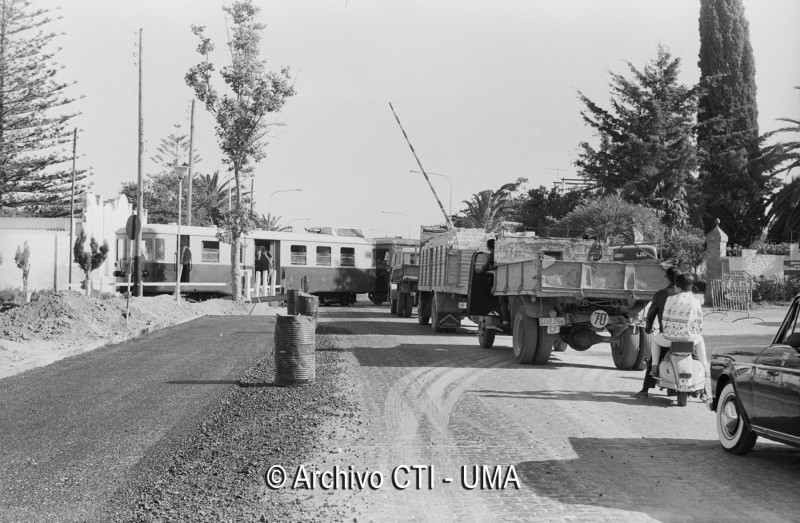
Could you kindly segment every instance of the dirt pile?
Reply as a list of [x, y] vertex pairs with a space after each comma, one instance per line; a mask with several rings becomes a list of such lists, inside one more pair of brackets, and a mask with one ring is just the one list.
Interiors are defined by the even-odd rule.
[[29, 303], [8, 309], [0, 314], [0, 339], [23, 343], [34, 341], [54, 341], [65, 347], [121, 336], [134, 332], [155, 324], [172, 324], [206, 314], [247, 314], [247, 305], [236, 304], [229, 300], [212, 300], [200, 303], [191, 303], [184, 300], [177, 302], [173, 296], [164, 295], [155, 297], [131, 298], [129, 313], [127, 300], [123, 297], [100, 298], [70, 291], [39, 295]]

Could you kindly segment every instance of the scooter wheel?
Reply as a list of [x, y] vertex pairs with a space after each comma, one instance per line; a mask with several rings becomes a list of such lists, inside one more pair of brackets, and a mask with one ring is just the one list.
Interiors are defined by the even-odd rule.
[[687, 405], [688, 396], [689, 392], [685, 392], [679, 391], [677, 394], [677, 405], [683, 407]]

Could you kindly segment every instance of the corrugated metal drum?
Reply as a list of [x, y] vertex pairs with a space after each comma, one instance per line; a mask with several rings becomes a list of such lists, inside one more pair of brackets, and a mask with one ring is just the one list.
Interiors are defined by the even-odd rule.
[[316, 322], [314, 318], [309, 316], [277, 316], [274, 335], [276, 376], [276, 384], [282, 386], [307, 385], [313, 383], [315, 376], [315, 334]]
[[312, 317], [316, 319], [318, 315], [319, 299], [317, 296], [305, 293], [301, 293], [296, 297], [295, 306], [296, 314], [306, 316]]
[[318, 313], [319, 301], [319, 297], [301, 291], [293, 290], [287, 290], [287, 313], [290, 315], [296, 315], [311, 316], [317, 319]]

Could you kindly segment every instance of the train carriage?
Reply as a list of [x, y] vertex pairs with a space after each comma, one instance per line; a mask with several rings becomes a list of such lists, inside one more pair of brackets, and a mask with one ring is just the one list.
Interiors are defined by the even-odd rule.
[[[303, 232], [287, 232], [256, 230], [245, 236], [242, 249], [243, 271], [253, 271], [257, 248], [266, 248], [272, 256], [276, 278], [276, 291], [280, 293], [287, 289], [302, 289], [320, 297], [322, 304], [335, 302], [347, 305], [355, 302], [357, 293], [372, 293], [375, 288], [374, 240], [365, 238], [358, 229], [310, 228]], [[181, 226], [180, 231], [180, 244], [182, 253], [181, 292], [196, 298], [231, 295], [230, 279], [231, 245], [218, 240], [216, 236], [217, 228]], [[174, 292], [178, 268], [178, 225], [149, 224], [142, 227], [142, 281], [145, 294], [160, 294]], [[121, 270], [132, 257], [133, 242], [127, 240], [125, 229], [117, 231], [115, 252], [117, 269]], [[123, 283], [125, 277], [120, 275], [118, 282]]]

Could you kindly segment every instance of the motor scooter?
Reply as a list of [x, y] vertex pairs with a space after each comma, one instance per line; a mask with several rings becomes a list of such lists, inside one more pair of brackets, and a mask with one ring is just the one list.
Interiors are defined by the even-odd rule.
[[690, 341], [686, 342], [672, 341], [670, 348], [661, 348], [666, 351], [658, 368], [657, 385], [664, 389], [677, 391], [677, 406], [686, 406], [689, 396], [700, 397], [705, 391], [705, 386], [708, 379], [705, 375], [705, 369], [702, 363], [694, 354], [694, 343]]

